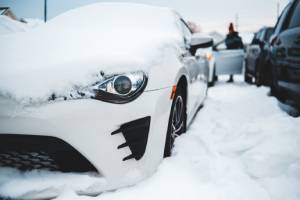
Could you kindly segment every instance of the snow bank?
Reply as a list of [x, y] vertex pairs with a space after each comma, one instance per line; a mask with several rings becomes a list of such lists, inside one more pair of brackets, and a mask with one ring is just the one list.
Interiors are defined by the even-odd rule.
[[5, 95], [9, 95], [18, 100], [30, 99], [37, 100], [46, 100], [53, 93], [65, 95], [75, 86], [87, 86], [100, 80], [98, 76], [100, 71], [110, 73], [122, 71], [147, 69], [160, 60], [160, 53], [168, 48], [177, 48], [182, 39], [181, 33], [178, 23], [178, 16], [170, 9], [136, 4], [116, 3], [98, 3], [69, 11], [51, 20], [44, 26], [34, 29], [22, 34], [0, 37], [1, 66], [0, 71], [0, 92]]
[[[285, 199], [294, 200], [300, 200], [300, 118], [291, 118], [278, 107], [276, 99], [267, 96], [268, 89], [250, 86], [240, 82], [229, 84], [222, 82], [209, 90], [208, 97], [205, 104], [187, 133], [176, 140], [174, 156], [163, 161], [154, 175], [135, 186], [104, 193], [96, 197], [79, 196], [74, 192], [78, 187], [87, 188], [102, 180], [90, 178], [85, 175], [66, 175], [57, 173], [43, 172], [27, 173], [23, 174], [5, 169], [0, 169], [0, 194], [10, 195], [14, 197], [24, 193], [26, 189], [33, 188], [37, 190], [44, 190], [48, 188], [56, 189], [63, 193], [56, 199], [61, 200], [73, 199], [78, 200], [117, 200], [121, 199], [126, 200], [161, 200], [165, 199], [180, 200], [184, 199], [193, 200], [279, 200]], [[71, 177], [68, 183], [67, 176]]]
[[54, 197], [66, 190], [76, 191], [87, 190], [94, 185], [101, 185], [105, 184], [105, 179], [94, 176], [96, 175], [85, 173], [87, 174], [63, 173], [57, 172], [39, 171], [37, 170], [25, 173], [21, 173], [20, 171], [14, 169], [8, 168], [0, 168], [0, 199], [5, 196], [9, 196], [11, 198], [17, 198], [26, 199], [29, 195], [31, 199], [34, 195], [36, 199], [41, 199], [45, 197], [45, 196]]

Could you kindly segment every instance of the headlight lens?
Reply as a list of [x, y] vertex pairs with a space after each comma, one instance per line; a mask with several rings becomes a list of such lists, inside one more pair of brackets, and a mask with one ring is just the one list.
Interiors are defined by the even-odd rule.
[[115, 91], [121, 95], [125, 95], [130, 93], [132, 87], [132, 83], [129, 77], [122, 75], [117, 77], [116, 77], [113, 84], [114, 86]]
[[135, 99], [143, 92], [146, 86], [147, 82], [147, 78], [146, 73], [138, 71], [140, 72], [135, 72], [123, 74], [108, 76], [104, 78], [104, 80], [96, 84], [92, 88], [95, 94], [95, 99], [96, 99], [108, 102], [120, 104], [127, 103], [134, 100]]

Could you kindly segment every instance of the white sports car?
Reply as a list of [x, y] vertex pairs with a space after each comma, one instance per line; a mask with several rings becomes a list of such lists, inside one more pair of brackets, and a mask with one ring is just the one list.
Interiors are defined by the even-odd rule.
[[135, 4], [111, 3], [98, 3], [70, 11], [55, 18], [44, 26], [25, 33], [14, 34], [0, 37], [1, 46], [0, 51], [1, 58], [0, 81], [0, 166], [18, 168], [22, 170], [41, 169], [77, 172], [94, 171], [106, 181], [94, 191], [85, 192], [88, 194], [117, 188], [135, 183], [153, 173], [163, 157], [170, 156], [175, 138], [184, 132], [206, 97], [208, 78], [208, 61], [201, 57], [194, 57], [197, 48], [206, 48], [213, 44], [210, 38], [193, 36], [183, 19], [174, 11], [170, 9]]

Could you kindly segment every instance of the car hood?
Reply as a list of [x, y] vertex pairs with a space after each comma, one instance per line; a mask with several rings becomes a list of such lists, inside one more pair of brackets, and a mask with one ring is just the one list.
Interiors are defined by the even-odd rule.
[[[181, 38], [180, 30], [178, 24], [176, 24], [176, 16], [173, 11], [166, 9], [134, 4], [104, 4], [99, 3], [70, 11], [54, 19], [44, 26], [26, 32], [2, 36], [0, 38], [1, 47], [0, 48], [1, 61], [0, 76], [0, 94], [8, 96], [21, 101], [34, 100], [46, 100], [52, 93], [64, 94], [75, 87], [86, 86], [99, 81], [99, 73], [103, 72], [107, 74], [139, 70], [148, 71], [150, 67], [156, 64], [160, 59], [161, 52], [170, 49], [178, 48]], [[156, 17], [150, 18], [150, 13], [155, 12], [162, 17], [161, 23], [156, 21], [159, 25], [154, 24]], [[133, 22], [131, 18], [136, 18], [140, 16], [147, 25], [141, 25], [140, 22]], [[119, 17], [120, 12], [130, 18], [125, 20]], [[115, 11], [115, 15], [110, 13]], [[130, 23], [126, 23], [128, 19]], [[145, 14], [140, 14], [144, 11]]]

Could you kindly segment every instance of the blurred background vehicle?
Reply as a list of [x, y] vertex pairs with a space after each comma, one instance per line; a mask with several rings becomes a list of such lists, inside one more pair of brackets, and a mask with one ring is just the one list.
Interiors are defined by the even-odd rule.
[[[221, 75], [242, 74], [243, 70], [244, 54], [244, 49], [227, 49], [225, 43], [225, 37], [219, 33], [215, 32], [207, 34], [212, 38], [214, 42], [213, 47], [204, 48], [198, 49], [196, 55], [199, 56], [205, 56], [209, 63], [209, 67], [208, 86], [210, 87], [214, 86], [215, 82], [218, 80], [218, 76]], [[207, 37], [206, 34], [201, 33], [202, 37]]]
[[210, 70], [212, 74], [209, 77], [209, 86], [213, 86], [218, 79], [219, 74], [220, 75], [227, 75], [242, 74], [244, 58], [244, 50], [242, 49], [227, 49], [225, 45], [225, 40], [223, 40], [218, 43], [215, 44], [212, 49], [211, 56], [208, 53], [208, 59], [210, 62], [210, 68], [213, 70]]
[[283, 11], [275, 27], [274, 32], [270, 40], [270, 47], [269, 51], [270, 55], [270, 62], [272, 70], [271, 94], [277, 97], [281, 101], [292, 105], [296, 107], [300, 107], [300, 0], [295, 0], [290, 2], [286, 8]]
[[245, 72], [244, 76], [247, 83], [252, 83], [253, 79], [255, 80], [255, 84], [258, 86], [263, 85], [269, 85], [271, 72], [270, 67], [268, 64], [269, 60], [268, 53], [269, 44], [268, 42], [273, 32], [273, 28], [271, 27], [263, 27], [257, 32], [255, 34], [251, 43], [247, 48], [246, 52], [245, 65]]

